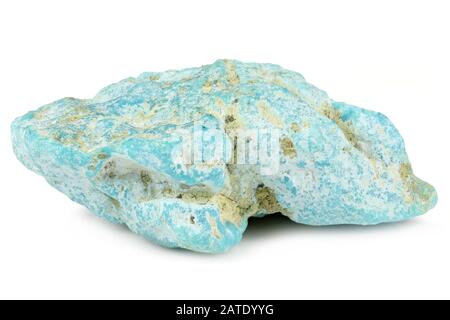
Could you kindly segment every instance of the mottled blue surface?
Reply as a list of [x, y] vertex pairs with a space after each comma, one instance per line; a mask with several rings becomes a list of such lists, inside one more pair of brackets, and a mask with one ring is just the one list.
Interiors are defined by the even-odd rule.
[[[12, 126], [13, 147], [18, 159], [31, 170], [45, 177], [50, 184], [96, 214], [114, 223], [124, 223], [133, 231], [161, 245], [211, 253], [226, 251], [241, 240], [249, 217], [280, 212], [296, 222], [313, 225], [350, 224], [374, 224], [404, 220], [424, 213], [435, 205], [437, 197], [433, 187], [414, 176], [400, 134], [384, 115], [331, 100], [325, 93], [310, 84], [299, 74], [271, 64], [244, 63], [228, 60], [219, 60], [213, 64], [197, 68], [159, 73], [144, 73], [136, 78], [129, 78], [105, 88], [93, 99], [85, 100], [65, 98], [42, 107], [15, 120]], [[233, 145], [231, 134], [236, 129], [277, 129], [280, 133], [280, 167], [272, 174], [261, 174], [257, 164], [213, 163], [181, 164], [174, 156], [182, 147], [186, 130], [224, 132], [226, 146]], [[203, 147], [211, 142], [205, 139], [201, 142]]]

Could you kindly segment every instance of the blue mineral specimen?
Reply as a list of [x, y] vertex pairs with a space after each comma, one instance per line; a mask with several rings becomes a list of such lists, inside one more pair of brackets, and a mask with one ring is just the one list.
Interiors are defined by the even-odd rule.
[[414, 176], [400, 134], [384, 115], [332, 100], [322, 91], [310, 84], [299, 74], [272, 64], [245, 63], [229, 60], [220, 60], [208, 66], [158, 73], [144, 73], [104, 88], [92, 100], [65, 98], [44, 106], [15, 120], [12, 125], [12, 141], [15, 154], [26, 167], [44, 177], [53, 186], [97, 215], [115, 223], [125, 224], [133, 231], [160, 245], [211, 253], [224, 252], [239, 242], [246, 228], [249, 217], [280, 213], [299, 223], [313, 225], [356, 224], [366, 225], [405, 220], [424, 213], [436, 204], [437, 196], [432, 186]]

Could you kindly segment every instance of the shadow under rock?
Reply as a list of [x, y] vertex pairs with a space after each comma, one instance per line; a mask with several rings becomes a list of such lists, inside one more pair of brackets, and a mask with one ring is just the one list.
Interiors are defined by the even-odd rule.
[[303, 235], [310, 233], [326, 233], [330, 234], [349, 233], [363, 233], [396, 230], [400, 228], [409, 227], [418, 223], [417, 219], [413, 219], [394, 223], [384, 223], [376, 225], [370, 225], [366, 226], [362, 225], [339, 225], [317, 226], [313, 226], [297, 223], [291, 220], [287, 217], [280, 214], [273, 214], [260, 218], [250, 218], [246, 232], [244, 234], [244, 240], [249, 239], [253, 240], [270, 236], [277, 236], [283, 234], [301, 233]]
[[[255, 241], [288, 234], [304, 235], [315, 233], [339, 234], [348, 233], [361, 233], [386, 231], [409, 227], [419, 223], [417, 219], [413, 219], [400, 222], [366, 226], [358, 225], [342, 225], [320, 226], [312, 226], [296, 223], [287, 217], [277, 213], [268, 215], [260, 218], [253, 217], [249, 219], [247, 228], [243, 235], [242, 242], [251, 241]], [[115, 232], [119, 232], [128, 236], [135, 241], [145, 246], [149, 246], [156, 250], [170, 254], [174, 254], [181, 253], [190, 256], [203, 257], [208, 258], [211, 254], [196, 252], [180, 248], [165, 248], [153, 243], [141, 236], [134, 233], [124, 224], [115, 224], [97, 216], [91, 212], [86, 208], [81, 206], [79, 211], [84, 218], [102, 224], [104, 228], [109, 228]], [[218, 255], [227, 254], [225, 252]]]

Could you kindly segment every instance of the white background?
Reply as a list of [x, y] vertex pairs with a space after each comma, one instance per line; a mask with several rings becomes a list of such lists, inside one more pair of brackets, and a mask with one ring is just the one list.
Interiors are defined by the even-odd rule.
[[[0, 1], [0, 141], [1, 145], [0, 214], [0, 298], [234, 298], [450, 298], [450, 214], [449, 134], [450, 8], [447, 1], [207, 1], [47, 1], [15, 1]], [[382, 112], [391, 119], [403, 135], [415, 174], [435, 186], [440, 198], [437, 207], [425, 215], [408, 222], [370, 227], [347, 226], [314, 228], [295, 224], [276, 216], [252, 222], [241, 243], [225, 255], [210, 255], [160, 248], [121, 227], [102, 221], [49, 186], [42, 178], [27, 170], [15, 159], [11, 148], [9, 127], [12, 120], [28, 111], [65, 96], [89, 98], [105, 85], [142, 72], [198, 66], [214, 62], [217, 58], [231, 58], [246, 61], [276, 63], [303, 74], [307, 80], [327, 91], [332, 98]]]

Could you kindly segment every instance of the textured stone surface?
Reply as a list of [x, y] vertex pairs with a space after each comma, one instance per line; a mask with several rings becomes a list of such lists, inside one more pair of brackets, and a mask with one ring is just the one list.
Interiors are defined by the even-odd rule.
[[[414, 176], [400, 135], [388, 119], [381, 114], [331, 100], [325, 93], [305, 81], [301, 75], [272, 64], [241, 63], [237, 61], [220, 60], [204, 67], [158, 73], [144, 73], [136, 78], [129, 78], [105, 88], [90, 100], [65, 98], [44, 106], [15, 120], [12, 126], [13, 147], [18, 159], [31, 170], [45, 177], [50, 184], [96, 214], [115, 223], [124, 223], [133, 231], [163, 246], [184, 248], [204, 252], [223, 252], [239, 242], [250, 217], [280, 212], [296, 222], [313, 225], [348, 224], [374, 224], [404, 220], [424, 213], [435, 205], [437, 197], [433, 187]], [[239, 129], [277, 130], [279, 134], [279, 161], [268, 165], [272, 172], [263, 172], [261, 161], [255, 164], [239, 164], [235, 162], [236, 146], [232, 133]], [[209, 131], [224, 133], [225, 150], [224, 161], [185, 163], [177, 158], [186, 142], [186, 132], [198, 132], [207, 135]], [[203, 147], [213, 143], [204, 136], [200, 143], [194, 139], [192, 147]], [[270, 159], [277, 159], [272, 152]]]

